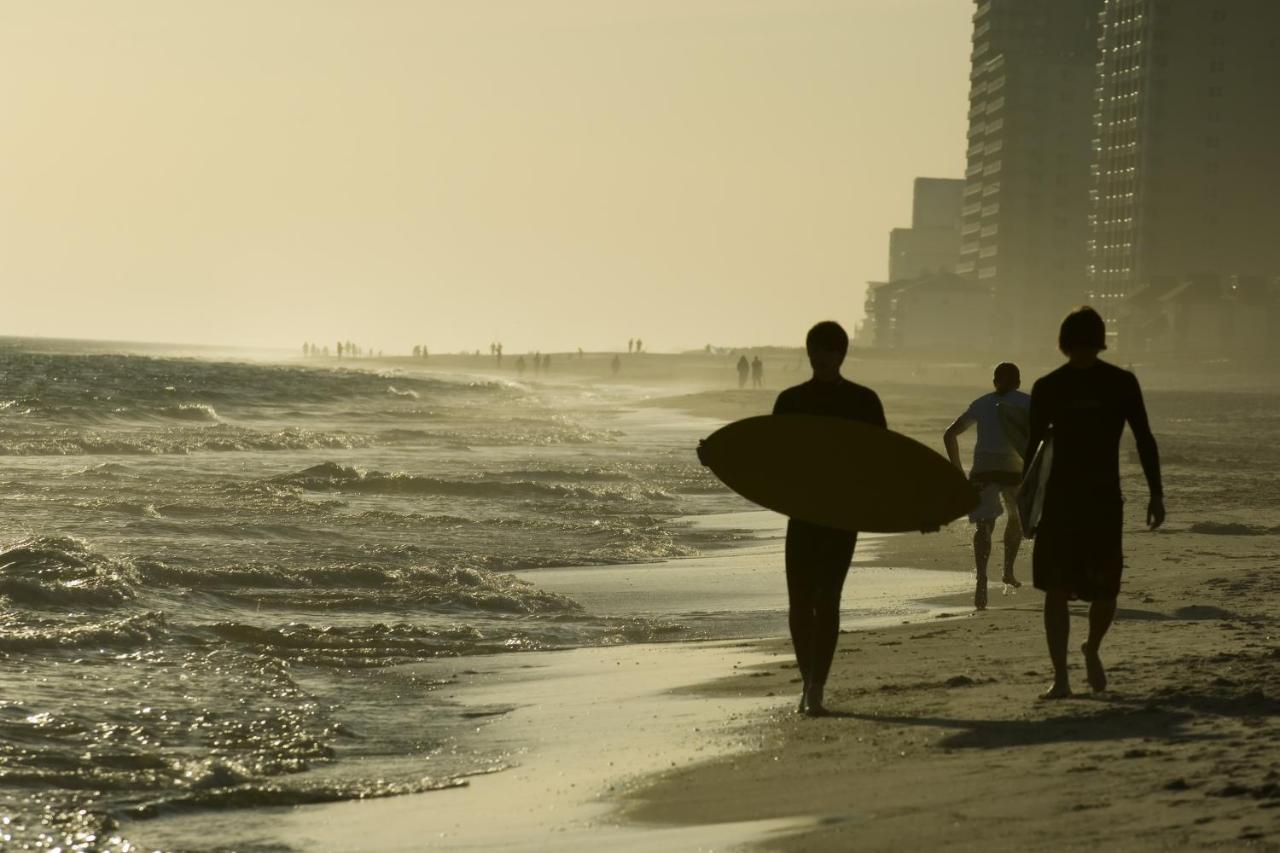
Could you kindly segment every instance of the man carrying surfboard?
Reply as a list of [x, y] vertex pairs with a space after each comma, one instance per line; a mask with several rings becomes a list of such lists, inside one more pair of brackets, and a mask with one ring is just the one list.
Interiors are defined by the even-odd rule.
[[1043, 698], [1056, 699], [1071, 695], [1068, 674], [1069, 600], [1090, 601], [1087, 639], [1082, 648], [1089, 685], [1096, 693], [1106, 689], [1107, 679], [1098, 649], [1114, 617], [1123, 567], [1122, 536], [1124, 503], [1120, 487], [1119, 444], [1126, 422], [1132, 430], [1150, 495], [1145, 519], [1150, 530], [1160, 527], [1165, 518], [1158, 447], [1150, 428], [1139, 384], [1134, 374], [1098, 359], [1099, 353], [1106, 349], [1104, 320], [1093, 308], [1081, 307], [1069, 314], [1060, 327], [1059, 346], [1069, 362], [1036, 382], [1032, 390], [1026, 468], [1030, 468], [1038, 447], [1052, 428], [1053, 458], [1044, 491], [1043, 510], [1034, 534], [1033, 575], [1035, 587], [1045, 592], [1044, 627], [1055, 679]]
[[987, 568], [992, 549], [992, 536], [998, 517], [1007, 511], [1007, 519], [1003, 535], [1004, 558], [1002, 582], [1010, 587], [1021, 586], [1014, 573], [1014, 567], [1022, 536], [1017, 509], [1017, 491], [1022, 478], [1023, 454], [1026, 450], [1030, 397], [1019, 390], [1021, 379], [1019, 368], [1014, 363], [1004, 362], [996, 366], [993, 377], [994, 391], [975, 400], [945, 431], [943, 439], [950, 460], [963, 474], [964, 470], [957, 437], [972, 426], [978, 427], [973, 466], [968, 476], [980, 494], [979, 506], [968, 517], [975, 526], [973, 541], [976, 570], [975, 608], [981, 610], [987, 607]]
[[[813, 716], [825, 716], [824, 689], [838, 643], [841, 593], [856, 544], [857, 534], [791, 518], [788, 522], [785, 549], [785, 565], [789, 604], [789, 628], [803, 685], [798, 711]], [[780, 392], [772, 413], [821, 415], [859, 421], [883, 428], [887, 425], [879, 396], [872, 390], [843, 378], [840, 371], [848, 351], [849, 339], [844, 329], [834, 321], [823, 321], [810, 328], [806, 338], [806, 348], [813, 375], [809, 381]]]

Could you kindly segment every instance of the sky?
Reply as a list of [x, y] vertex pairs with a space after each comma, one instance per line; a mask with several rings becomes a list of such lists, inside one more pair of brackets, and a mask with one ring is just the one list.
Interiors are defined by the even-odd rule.
[[504, 343], [506, 350], [614, 349], [636, 335], [652, 350], [761, 344], [798, 345], [811, 322], [832, 317], [852, 328], [861, 316], [865, 282], [886, 276], [888, 229], [909, 225], [912, 178], [963, 174], [971, 4], [961, 0], [67, 0], [0, 0], [0, 334], [282, 347], [347, 339], [392, 353], [423, 343], [438, 353]]

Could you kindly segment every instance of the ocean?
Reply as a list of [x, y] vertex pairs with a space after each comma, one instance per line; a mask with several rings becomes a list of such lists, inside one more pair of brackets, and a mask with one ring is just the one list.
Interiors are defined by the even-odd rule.
[[514, 570], [659, 561], [732, 544], [750, 532], [678, 523], [684, 516], [742, 508], [698, 464], [690, 449], [698, 428], [645, 429], [630, 416], [622, 388], [344, 367], [335, 362], [284, 364], [123, 354], [86, 345], [9, 341], [0, 343], [0, 837], [6, 849], [128, 849], [120, 821], [191, 811], [331, 801], [430, 790], [496, 768], [502, 759], [460, 748], [454, 734], [472, 721], [440, 688], [401, 664], [448, 656], [691, 638], [699, 632], [673, 617], [608, 617], [509, 575]]

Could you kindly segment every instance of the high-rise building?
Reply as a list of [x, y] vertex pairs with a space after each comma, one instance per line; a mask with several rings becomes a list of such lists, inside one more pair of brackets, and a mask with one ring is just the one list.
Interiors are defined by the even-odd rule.
[[955, 271], [991, 288], [994, 328], [1011, 351], [1035, 351], [1051, 347], [1058, 320], [1087, 293], [1087, 254], [1092, 126], [1099, 16], [1104, 0], [977, 0], [974, 18], [966, 179], [963, 196], [961, 256]]
[[890, 235], [889, 281], [917, 278], [927, 273], [952, 272], [958, 257], [960, 245], [960, 220], [961, 200], [964, 183], [962, 179], [930, 178], [921, 177], [914, 180], [912, 227], [892, 229]]
[[1280, 277], [1280, 87], [1280, 1], [1265, 0], [1106, 0], [1100, 21], [1094, 145], [1096, 156], [1091, 215], [1090, 264], [1091, 297], [1112, 318], [1157, 304], [1152, 293], [1134, 297], [1143, 288], [1172, 292], [1194, 279], [1202, 293], [1206, 277], [1218, 277], [1225, 288]]

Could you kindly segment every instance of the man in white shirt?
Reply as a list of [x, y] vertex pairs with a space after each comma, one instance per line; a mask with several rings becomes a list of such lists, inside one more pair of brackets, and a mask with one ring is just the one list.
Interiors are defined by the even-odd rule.
[[957, 468], [964, 472], [957, 436], [972, 426], [977, 425], [974, 464], [968, 476], [980, 494], [980, 502], [969, 518], [976, 527], [973, 540], [977, 575], [975, 607], [983, 610], [987, 605], [987, 567], [992, 549], [992, 536], [997, 519], [1006, 510], [1008, 515], [1003, 537], [1004, 551], [1003, 583], [1012, 588], [1021, 585], [1014, 575], [1014, 565], [1022, 536], [1016, 504], [1028, 434], [1030, 396], [1020, 391], [1020, 370], [1014, 363], [1004, 362], [995, 367], [993, 379], [994, 391], [977, 399], [944, 433], [944, 442], [950, 459]]

